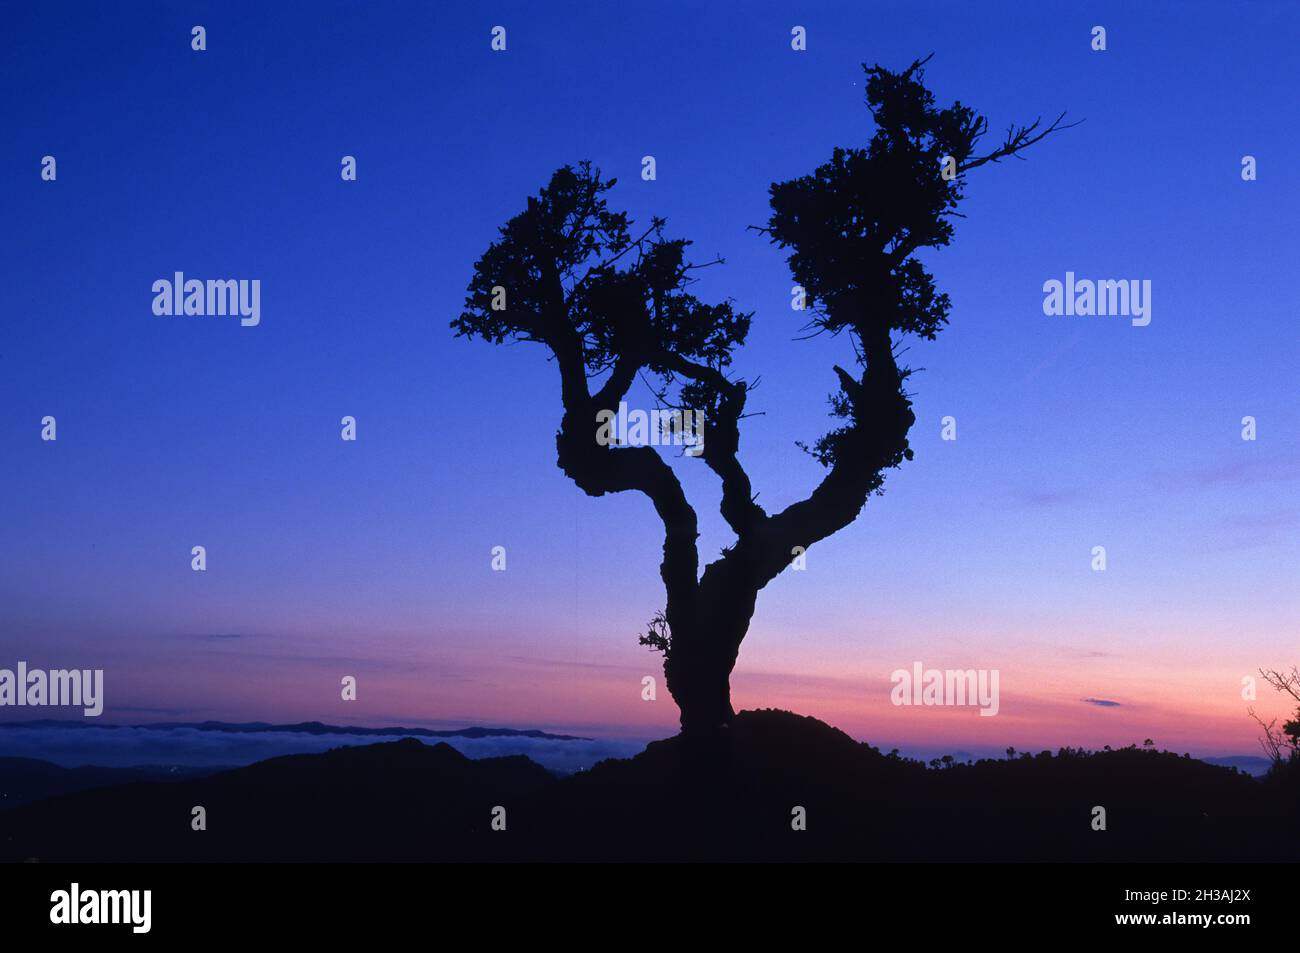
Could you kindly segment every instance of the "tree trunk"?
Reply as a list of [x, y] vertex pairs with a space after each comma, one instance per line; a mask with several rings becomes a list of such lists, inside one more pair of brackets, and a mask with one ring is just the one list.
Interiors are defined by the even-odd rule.
[[684, 607], [670, 605], [671, 648], [665, 663], [666, 684], [680, 710], [682, 732], [702, 733], [729, 725], [735, 716], [730, 697], [730, 676], [735, 666], [739, 650], [754, 614], [759, 585], [756, 581], [754, 548], [740, 543], [705, 569], [691, 601]]
[[698, 610], [683, 627], [680, 621], [671, 631], [671, 650], [665, 662], [666, 683], [680, 711], [682, 732], [712, 730], [729, 725], [735, 716], [730, 697], [730, 676], [735, 666], [739, 650], [754, 613], [757, 589], [738, 582], [734, 565], [726, 567], [716, 564], [707, 571], [698, 592]]
[[667, 686], [680, 711], [680, 724], [683, 732], [696, 732], [716, 729], [730, 724], [735, 714], [731, 704], [729, 679], [736, 660], [736, 653], [727, 651], [726, 640], [712, 634], [694, 632], [685, 638], [674, 632], [672, 650], [664, 665]]

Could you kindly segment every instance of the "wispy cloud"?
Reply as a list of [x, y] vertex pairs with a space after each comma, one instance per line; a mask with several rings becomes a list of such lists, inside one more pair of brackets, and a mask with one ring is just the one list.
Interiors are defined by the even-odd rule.
[[1021, 489], [1012, 492], [1013, 498], [1023, 504], [1036, 507], [1047, 507], [1072, 504], [1083, 500], [1085, 495], [1082, 490], [1072, 489], [1040, 490]]
[[227, 632], [225, 633], [209, 633], [183, 634], [179, 637], [185, 639], [201, 641], [228, 641], [263, 638], [265, 636], [255, 633], [239, 633]]
[[188, 708], [172, 708], [145, 706], [115, 705], [113, 708], [114, 712], [175, 717], [186, 715], [195, 710]]
[[1075, 348], [1083, 339], [1084, 333], [1082, 329], [1077, 329], [1073, 334], [1035, 366], [1030, 371], [1021, 381], [1022, 386], [1030, 383], [1067, 353]]
[[1087, 704], [1105, 708], [1121, 707], [1122, 703], [1111, 700], [1096, 698], [1085, 698], [1080, 700]]
[[1211, 489], [1222, 487], [1236, 487], [1300, 479], [1300, 459], [1292, 457], [1260, 456], [1252, 457], [1174, 471], [1158, 471], [1152, 474], [1151, 480], [1158, 488], [1166, 490]]

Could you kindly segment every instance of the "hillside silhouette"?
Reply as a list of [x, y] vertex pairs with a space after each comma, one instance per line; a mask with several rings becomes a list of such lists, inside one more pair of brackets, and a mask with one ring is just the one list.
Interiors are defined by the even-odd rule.
[[[820, 860], [961, 861], [1039, 860], [1082, 861], [1300, 860], [1297, 772], [1264, 781], [1172, 753], [1133, 748], [1095, 753], [1070, 750], [937, 769], [875, 749], [820, 721], [775, 710], [741, 712], [727, 731], [694, 739], [689, 733], [654, 743], [631, 759], [610, 759], [572, 777], [559, 778], [523, 756], [470, 760], [445, 743], [430, 745], [411, 739], [279, 758], [193, 780], [133, 783], [60, 796], [0, 813], [0, 859], [52, 861]], [[191, 808], [206, 808], [207, 831], [191, 830]], [[1107, 830], [1092, 830], [1092, 808], [1106, 807]], [[806, 811], [806, 830], [792, 830], [794, 808]], [[505, 808], [506, 830], [492, 830], [495, 808]]]
[[85, 766], [69, 768], [38, 759], [15, 757], [0, 757], [0, 811], [63, 794], [135, 782], [152, 781], [170, 782], [209, 774], [222, 769], [164, 765], [123, 767]]

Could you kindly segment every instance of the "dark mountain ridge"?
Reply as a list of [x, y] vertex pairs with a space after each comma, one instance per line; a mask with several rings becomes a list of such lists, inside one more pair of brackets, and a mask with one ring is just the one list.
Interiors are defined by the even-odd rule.
[[[1174, 754], [1134, 748], [1094, 753], [1072, 750], [936, 769], [878, 750], [812, 718], [766, 710], [740, 713], [732, 727], [716, 734], [656, 741], [634, 758], [605, 760], [586, 772], [559, 779], [523, 756], [470, 760], [445, 743], [430, 746], [413, 739], [276, 758], [207, 777], [170, 783], [134, 783], [59, 797], [0, 814], [0, 858], [7, 860], [237, 861], [624, 860], [1279, 860], [1300, 860], [1300, 797], [1294, 775], [1263, 780]], [[205, 808], [207, 830], [191, 830], [192, 808]], [[1097, 807], [1105, 809], [1105, 830], [1094, 829]]]

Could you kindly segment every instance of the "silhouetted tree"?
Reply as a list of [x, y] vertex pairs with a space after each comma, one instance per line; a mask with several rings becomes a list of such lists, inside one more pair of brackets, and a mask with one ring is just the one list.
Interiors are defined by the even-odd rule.
[[[885, 472], [911, 457], [907, 436], [914, 419], [895, 349], [903, 334], [932, 340], [946, 322], [950, 304], [914, 253], [948, 245], [969, 170], [1019, 153], [1063, 125], [1012, 127], [998, 147], [978, 156], [975, 150], [988, 128], [987, 120], [959, 102], [940, 110], [923, 82], [923, 59], [901, 72], [866, 66], [866, 101], [877, 127], [866, 148], [835, 149], [829, 161], [806, 176], [771, 186], [769, 223], [759, 230], [788, 252], [789, 266], [805, 292], [815, 330], [851, 336], [857, 361], [853, 371], [834, 366], [839, 389], [831, 399], [832, 413], [842, 423], [806, 449], [829, 471], [807, 498], [770, 515], [760, 504], [739, 458], [740, 424], [752, 384], [729, 374], [733, 351], [744, 343], [753, 317], [727, 303], [707, 304], [690, 293], [697, 269], [721, 262], [693, 263], [686, 257], [690, 241], [666, 237], [662, 218], [636, 233], [627, 214], [609, 209], [606, 196], [613, 184], [587, 162], [559, 169], [476, 262], [463, 314], [451, 324], [458, 334], [495, 342], [532, 341], [547, 346], [559, 369], [563, 412], [556, 441], [559, 467], [589, 496], [636, 490], [649, 497], [665, 529], [661, 574], [668, 598], [640, 641], [663, 652], [666, 683], [679, 708], [683, 730], [727, 724], [732, 718], [729, 679], [761, 589], [791, 563], [792, 556], [852, 523], [872, 493], [881, 491]], [[700, 458], [722, 482], [721, 512], [736, 540], [701, 572], [696, 514], [672, 468], [652, 446], [602, 446], [595, 438], [598, 411], [615, 409], [638, 377], [648, 381], [661, 405], [704, 411], [707, 435]]]
[[[1271, 762], [1275, 771], [1281, 769], [1285, 762], [1300, 763], [1300, 705], [1293, 717], [1278, 728], [1276, 718], [1266, 722], [1251, 709], [1247, 710], [1265, 732], [1260, 741], [1261, 745]], [[1260, 670], [1260, 676], [1273, 688], [1300, 704], [1300, 668], [1293, 666], [1289, 673], [1278, 670]]]

